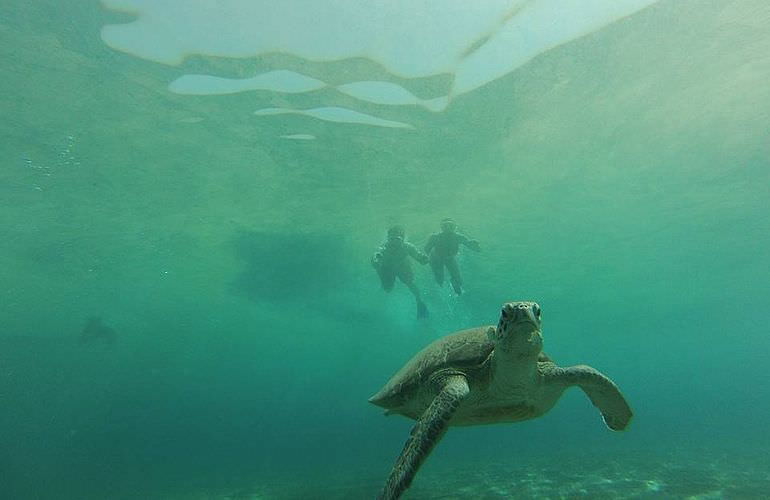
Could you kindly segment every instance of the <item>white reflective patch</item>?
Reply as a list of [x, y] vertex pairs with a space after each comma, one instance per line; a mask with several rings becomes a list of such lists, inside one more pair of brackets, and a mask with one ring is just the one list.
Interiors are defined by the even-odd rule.
[[285, 135], [281, 135], [280, 138], [295, 140], [315, 140], [316, 138], [317, 137], [311, 134], [287, 134]]
[[282, 70], [277, 70], [259, 74], [251, 78], [241, 79], [232, 79], [200, 74], [184, 75], [169, 84], [169, 90], [177, 94], [200, 95], [217, 95], [238, 93], [246, 91], [261, 90], [275, 91], [286, 93], [301, 93], [320, 89], [326, 86], [324, 82], [292, 71]]
[[540, 54], [560, 45], [589, 34], [658, 1], [654, 0], [534, 0], [524, 4], [479, 47], [467, 56], [457, 67], [452, 95], [459, 95], [473, 90], [511, 72]]
[[398, 128], [413, 128], [411, 125], [401, 122], [385, 120], [377, 117], [341, 107], [320, 107], [306, 110], [298, 110], [282, 108], [265, 108], [254, 112], [255, 115], [262, 116], [289, 114], [297, 114], [304, 115], [331, 122], [338, 122], [362, 124], [385, 127]]
[[361, 100], [384, 105], [419, 105], [431, 110], [436, 111], [442, 110], [447, 104], [447, 99], [443, 97], [425, 100], [419, 98], [401, 86], [394, 83], [381, 81], [360, 81], [341, 85], [335, 88], [341, 92]]
[[[545, 51], [596, 30], [652, 4], [658, 0], [487, 0], [483, 2], [460, 0], [417, 2], [410, 0], [374, 0], [370, 2], [327, 0], [284, 0], [280, 2], [255, 2], [251, 0], [220, 0], [213, 2], [126, 0], [101, 0], [106, 7], [136, 13], [138, 18], [132, 23], [104, 26], [101, 38], [113, 48], [161, 63], [180, 64], [187, 56], [196, 54], [235, 58], [253, 57], [267, 53], [283, 53], [315, 61], [327, 61], [361, 57], [377, 62], [393, 74], [405, 77], [420, 77], [447, 73], [456, 76], [448, 98], [468, 92], [508, 73]], [[386, 94], [353, 84], [347, 91], [360, 95], [362, 99], [395, 99], [398, 103], [410, 98], [402, 92], [389, 90]], [[441, 102], [431, 104], [439, 110]]]
[[361, 1], [339, 0], [286, 0], [269, 2], [249, 0], [190, 1], [186, 0], [101, 0], [106, 7], [135, 12], [139, 15], [132, 23], [104, 26], [101, 38], [113, 48], [161, 63], [180, 64], [189, 55], [200, 54], [222, 57], [252, 57], [267, 53], [284, 53], [316, 61], [326, 61], [363, 57], [376, 61], [395, 74], [407, 77], [423, 76], [452, 71], [460, 57], [479, 36], [493, 29], [512, 7], [525, 4], [532, 0], [486, 0], [482, 3], [463, 0], [443, 0], [427, 2], [408, 0], [383, 0]]

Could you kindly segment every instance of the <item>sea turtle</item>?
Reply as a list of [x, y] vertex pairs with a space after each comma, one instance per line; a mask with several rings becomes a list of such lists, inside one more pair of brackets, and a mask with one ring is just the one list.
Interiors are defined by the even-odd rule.
[[380, 499], [396, 499], [408, 488], [419, 467], [449, 427], [523, 421], [542, 416], [552, 408], [565, 390], [572, 386], [579, 386], [600, 411], [605, 422], [610, 429], [618, 431], [625, 429], [632, 417], [632, 411], [616, 385], [605, 375], [586, 365], [559, 367], [542, 351], [541, 308], [536, 302], [520, 301], [503, 304], [498, 326], [486, 326], [461, 331], [436, 340], [418, 353], [391, 378], [382, 389], [369, 399], [371, 403], [386, 408], [386, 414], [400, 414], [417, 421], [380, 495]]

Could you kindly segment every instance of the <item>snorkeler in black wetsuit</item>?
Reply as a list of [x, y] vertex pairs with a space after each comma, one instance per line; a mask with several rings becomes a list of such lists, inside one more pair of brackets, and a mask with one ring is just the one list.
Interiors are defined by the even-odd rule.
[[462, 278], [456, 258], [461, 244], [477, 252], [481, 251], [479, 241], [471, 239], [460, 233], [456, 232], [457, 225], [453, 219], [446, 218], [441, 221], [441, 232], [431, 235], [424, 249], [429, 256], [429, 260], [436, 280], [439, 285], [443, 285], [444, 279], [444, 266], [449, 272], [451, 285], [457, 295], [462, 295]]
[[382, 244], [375, 253], [371, 261], [380, 278], [382, 287], [387, 293], [393, 289], [396, 277], [407, 286], [416, 299], [418, 317], [427, 317], [428, 311], [414, 282], [414, 275], [408, 257], [412, 258], [423, 265], [428, 263], [428, 257], [413, 245], [405, 240], [405, 232], [402, 226], [394, 226], [388, 229], [387, 241]]

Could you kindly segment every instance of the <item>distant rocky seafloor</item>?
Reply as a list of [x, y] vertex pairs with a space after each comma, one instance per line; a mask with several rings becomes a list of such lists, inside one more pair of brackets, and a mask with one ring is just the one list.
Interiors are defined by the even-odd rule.
[[[736, 453], [703, 452], [681, 452], [658, 455], [648, 453], [605, 456], [556, 455], [533, 458], [523, 457], [520, 461], [500, 460], [492, 456], [489, 462], [459, 462], [456, 466], [446, 464], [439, 468], [426, 467], [404, 496], [404, 500], [519, 499], [633, 499], [637, 498], [696, 499], [761, 499], [770, 496], [770, 461], [760, 456], [736, 457]], [[375, 497], [384, 478], [363, 477], [359, 474], [346, 475], [345, 470], [325, 477], [291, 477], [275, 478], [233, 488], [159, 495], [158, 498], [205, 500], [312, 499], [366, 499]]]

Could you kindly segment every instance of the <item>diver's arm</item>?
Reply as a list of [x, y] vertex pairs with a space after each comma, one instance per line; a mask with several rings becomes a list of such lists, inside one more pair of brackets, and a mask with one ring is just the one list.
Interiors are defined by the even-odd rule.
[[424, 250], [425, 254], [430, 254], [431, 250], [435, 247], [437, 236], [434, 234], [429, 237], [429, 238], [427, 242], [424, 247]]
[[376, 250], [371, 259], [371, 265], [376, 268], [377, 268], [381, 265], [383, 256], [385, 249], [385, 247], [386, 246], [382, 245]]
[[481, 250], [479, 242], [475, 239], [471, 239], [464, 235], [459, 233], [456, 233], [460, 240], [460, 243], [474, 251], [478, 252]]
[[415, 260], [421, 264], [426, 264], [429, 260], [427, 255], [419, 250], [419, 249], [410, 243], [405, 243], [407, 250], [408, 254]]

